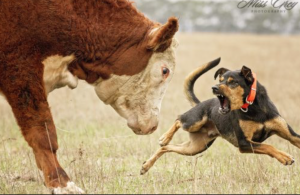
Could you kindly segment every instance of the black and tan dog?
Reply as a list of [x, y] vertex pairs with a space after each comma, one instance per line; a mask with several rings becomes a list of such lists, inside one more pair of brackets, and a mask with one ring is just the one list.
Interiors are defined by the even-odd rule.
[[[285, 165], [292, 165], [295, 161], [290, 155], [278, 150], [272, 146], [262, 143], [268, 138], [273, 135], [277, 135], [289, 141], [300, 149], [300, 136], [295, 133], [292, 129], [280, 115], [277, 109], [268, 96], [266, 89], [257, 81], [254, 73], [248, 68], [244, 66], [240, 71], [230, 71], [224, 68], [219, 69], [215, 75], [215, 80], [219, 75], [220, 83], [213, 87], [213, 92], [217, 97], [200, 103], [194, 93], [193, 89], [195, 81], [202, 75], [220, 63], [220, 58], [197, 69], [188, 76], [185, 82], [185, 92], [188, 99], [194, 107], [178, 118], [173, 126], [161, 137], [160, 142], [161, 147], [142, 167], [141, 174], [145, 174], [164, 153], [173, 152], [183, 155], [195, 155], [203, 152], [211, 146], [216, 139], [221, 136], [239, 149], [241, 153], [247, 153], [266, 154], [276, 159]], [[190, 134], [190, 141], [179, 145], [168, 145], [179, 128], [182, 128]]]

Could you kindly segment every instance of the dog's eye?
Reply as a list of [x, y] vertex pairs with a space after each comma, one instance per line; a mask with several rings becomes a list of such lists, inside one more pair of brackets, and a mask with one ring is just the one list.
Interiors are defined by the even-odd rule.
[[238, 82], [234, 80], [233, 80], [228, 83], [230, 87], [234, 87], [233, 88], [238, 86]]

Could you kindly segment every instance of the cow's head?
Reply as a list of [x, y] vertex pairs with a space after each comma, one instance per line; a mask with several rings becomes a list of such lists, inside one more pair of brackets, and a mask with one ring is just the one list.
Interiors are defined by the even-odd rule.
[[[126, 119], [129, 127], [138, 135], [146, 135], [154, 132], [157, 128], [159, 120], [159, 114], [162, 100], [167, 88], [168, 84], [171, 80], [175, 69], [175, 48], [177, 47], [178, 43], [174, 36], [178, 29], [178, 20], [172, 17], [165, 25], [155, 28], [150, 31], [145, 39], [141, 49], [151, 53], [150, 58], [147, 62], [148, 64], [143, 70], [136, 74], [128, 76], [129, 75], [124, 75], [120, 76], [112, 74], [109, 79], [104, 80], [102, 79], [95, 83], [95, 89], [100, 99], [107, 104], [111, 105], [120, 115]], [[138, 50], [137, 53], [129, 51], [130, 55], [127, 55], [127, 59], [124, 59], [125, 61], [131, 58], [142, 58], [139, 60], [135, 60], [134, 63], [142, 63], [143, 59], [143, 56], [139, 56]]]

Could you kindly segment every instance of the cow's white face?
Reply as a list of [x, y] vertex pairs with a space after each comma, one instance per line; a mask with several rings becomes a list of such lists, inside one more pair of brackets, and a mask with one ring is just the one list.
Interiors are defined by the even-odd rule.
[[174, 38], [172, 44], [164, 53], [154, 53], [150, 59], [146, 69], [142, 72], [133, 76], [119, 76], [113, 75], [109, 80], [100, 80], [95, 83], [95, 89], [97, 94], [102, 101], [110, 105], [123, 117], [127, 119], [128, 125], [137, 135], [146, 135], [152, 133], [157, 129], [161, 104], [168, 85], [172, 78], [175, 67], [175, 49], [179, 43]]

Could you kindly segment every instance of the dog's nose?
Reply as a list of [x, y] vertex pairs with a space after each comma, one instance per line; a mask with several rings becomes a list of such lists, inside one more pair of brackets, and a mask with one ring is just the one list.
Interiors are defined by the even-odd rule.
[[219, 88], [217, 86], [213, 86], [212, 89], [214, 93], [219, 91]]

